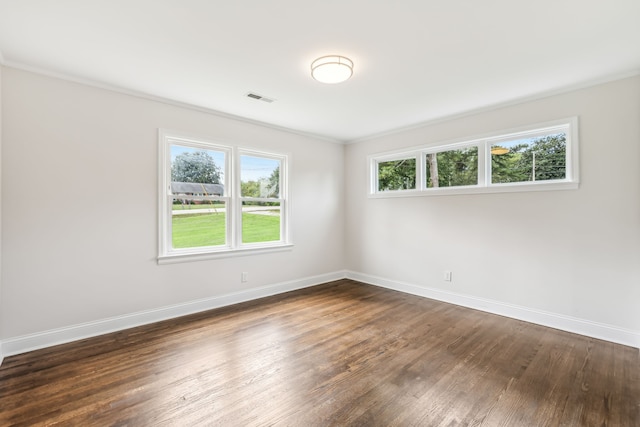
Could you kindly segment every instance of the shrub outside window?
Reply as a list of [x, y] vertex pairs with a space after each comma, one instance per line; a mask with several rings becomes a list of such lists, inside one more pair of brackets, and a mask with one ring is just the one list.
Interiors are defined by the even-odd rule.
[[291, 246], [288, 240], [286, 182], [287, 155], [258, 152], [187, 137], [161, 130], [160, 135], [159, 166], [159, 262], [168, 262], [225, 256], [250, 251], [271, 250]]
[[477, 185], [478, 181], [478, 147], [475, 146], [431, 153], [427, 153], [425, 162], [426, 172], [426, 188], [452, 187]]
[[377, 187], [378, 191], [385, 191], [408, 190], [416, 189], [416, 170], [417, 164], [416, 157], [409, 157], [377, 162]]

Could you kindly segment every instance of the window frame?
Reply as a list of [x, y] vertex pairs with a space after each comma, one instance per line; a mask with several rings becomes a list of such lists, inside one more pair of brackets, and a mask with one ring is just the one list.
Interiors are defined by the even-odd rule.
[[[424, 178], [421, 188], [422, 191], [437, 192], [446, 192], [449, 190], [459, 189], [455, 193], [469, 189], [474, 189], [485, 185], [484, 173], [485, 165], [481, 160], [485, 155], [485, 145], [476, 141], [471, 142], [463, 142], [444, 145], [440, 145], [426, 149], [421, 151], [422, 163], [423, 161], [422, 167]], [[426, 169], [428, 161], [426, 157], [430, 154], [434, 154], [465, 149], [475, 147], [478, 149], [477, 158], [477, 165], [478, 173], [476, 185], [466, 185], [446, 187], [428, 187]]]
[[[404, 193], [411, 192], [415, 192], [420, 190], [420, 183], [422, 180], [423, 169], [419, 167], [420, 161], [418, 153], [411, 151], [413, 152], [403, 152], [380, 156], [374, 158], [373, 170], [374, 178], [372, 184], [376, 186], [372, 190], [373, 192], [386, 194], [398, 192], [400, 191]], [[416, 181], [414, 189], [397, 190], [378, 190], [379, 184], [378, 180], [379, 174], [379, 167], [380, 163], [403, 160], [407, 160], [412, 158], [416, 163]]]
[[[235, 238], [239, 246], [246, 249], [255, 248], [268, 248], [276, 246], [282, 246], [283, 243], [288, 241], [288, 227], [283, 226], [288, 222], [288, 210], [284, 206], [288, 206], [286, 197], [287, 191], [287, 156], [278, 154], [241, 148], [237, 148], [235, 157], [237, 174], [235, 190], [237, 195], [236, 216], [236, 221], [238, 225], [235, 230], [236, 234]], [[280, 202], [280, 241], [246, 243], [242, 243], [242, 207], [244, 201], [263, 202]], [[242, 196], [241, 187], [241, 156], [260, 157], [280, 161], [279, 182], [279, 198], [252, 197]]]
[[[286, 154], [256, 150], [218, 142], [208, 138], [192, 136], [183, 132], [159, 129], [158, 172], [158, 253], [157, 260], [159, 264], [181, 262], [246, 255], [288, 250], [293, 247], [290, 236], [289, 225], [288, 169], [291, 157]], [[171, 193], [171, 145], [178, 145], [225, 153], [223, 184], [225, 193], [221, 196], [209, 196], [181, 195], [177, 198], [204, 201], [224, 201], [226, 210], [225, 227], [225, 245], [184, 248], [173, 248], [172, 237], [172, 206], [175, 195]], [[240, 155], [248, 155], [268, 158], [280, 161], [280, 192], [278, 200], [271, 198], [265, 201], [278, 201], [280, 205], [280, 239], [276, 241], [249, 243], [242, 243], [242, 199], [240, 189]]]
[[[369, 171], [369, 198], [408, 197], [423, 196], [491, 193], [567, 190], [579, 189], [579, 171], [578, 116], [513, 129], [494, 132], [484, 135], [435, 143], [392, 152], [386, 152], [369, 155], [367, 159]], [[532, 137], [549, 135], [560, 132], [566, 132], [565, 169], [565, 178], [553, 180], [512, 182], [508, 183], [491, 183], [491, 158], [490, 147], [499, 142], [505, 142]], [[427, 154], [431, 154], [460, 149], [468, 148], [478, 146], [478, 184], [461, 186], [428, 188], [426, 170]], [[393, 159], [413, 157], [417, 155], [416, 189], [408, 190], [378, 191], [378, 163]]]

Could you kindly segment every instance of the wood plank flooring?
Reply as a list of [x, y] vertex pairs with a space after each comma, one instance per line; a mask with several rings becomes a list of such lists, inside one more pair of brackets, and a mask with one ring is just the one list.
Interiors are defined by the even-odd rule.
[[640, 426], [640, 359], [636, 349], [347, 280], [341, 280], [311, 288], [6, 358], [0, 370], [0, 426], [334, 426]]

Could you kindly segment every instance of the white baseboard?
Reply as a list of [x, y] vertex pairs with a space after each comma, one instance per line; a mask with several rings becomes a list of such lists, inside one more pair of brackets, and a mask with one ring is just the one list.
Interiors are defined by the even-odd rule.
[[461, 294], [405, 283], [351, 271], [346, 271], [346, 277], [353, 280], [432, 299], [529, 322], [569, 332], [630, 346], [640, 349], [640, 332], [609, 325], [563, 315], [497, 301]]
[[0, 342], [0, 366], [4, 357], [79, 340], [212, 309], [304, 288], [345, 278], [402, 292], [479, 310], [591, 337], [634, 347], [640, 349], [640, 332], [572, 317], [505, 303], [396, 281], [351, 271], [339, 271], [330, 273], [209, 298], [189, 302], [71, 326], [7, 339]]
[[256, 299], [304, 288], [344, 278], [346, 277], [344, 271], [330, 273], [246, 290], [214, 297], [202, 299], [155, 309], [100, 320], [7, 339], [0, 342], [0, 365], [3, 356], [5, 357], [52, 346], [79, 340], [182, 316]]

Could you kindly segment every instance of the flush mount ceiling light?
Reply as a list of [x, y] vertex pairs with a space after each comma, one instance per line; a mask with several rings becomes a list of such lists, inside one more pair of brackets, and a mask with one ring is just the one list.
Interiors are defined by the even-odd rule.
[[340, 83], [349, 79], [353, 73], [353, 62], [346, 57], [335, 55], [321, 57], [312, 62], [311, 67], [311, 74], [314, 79], [320, 82], [330, 84]]

